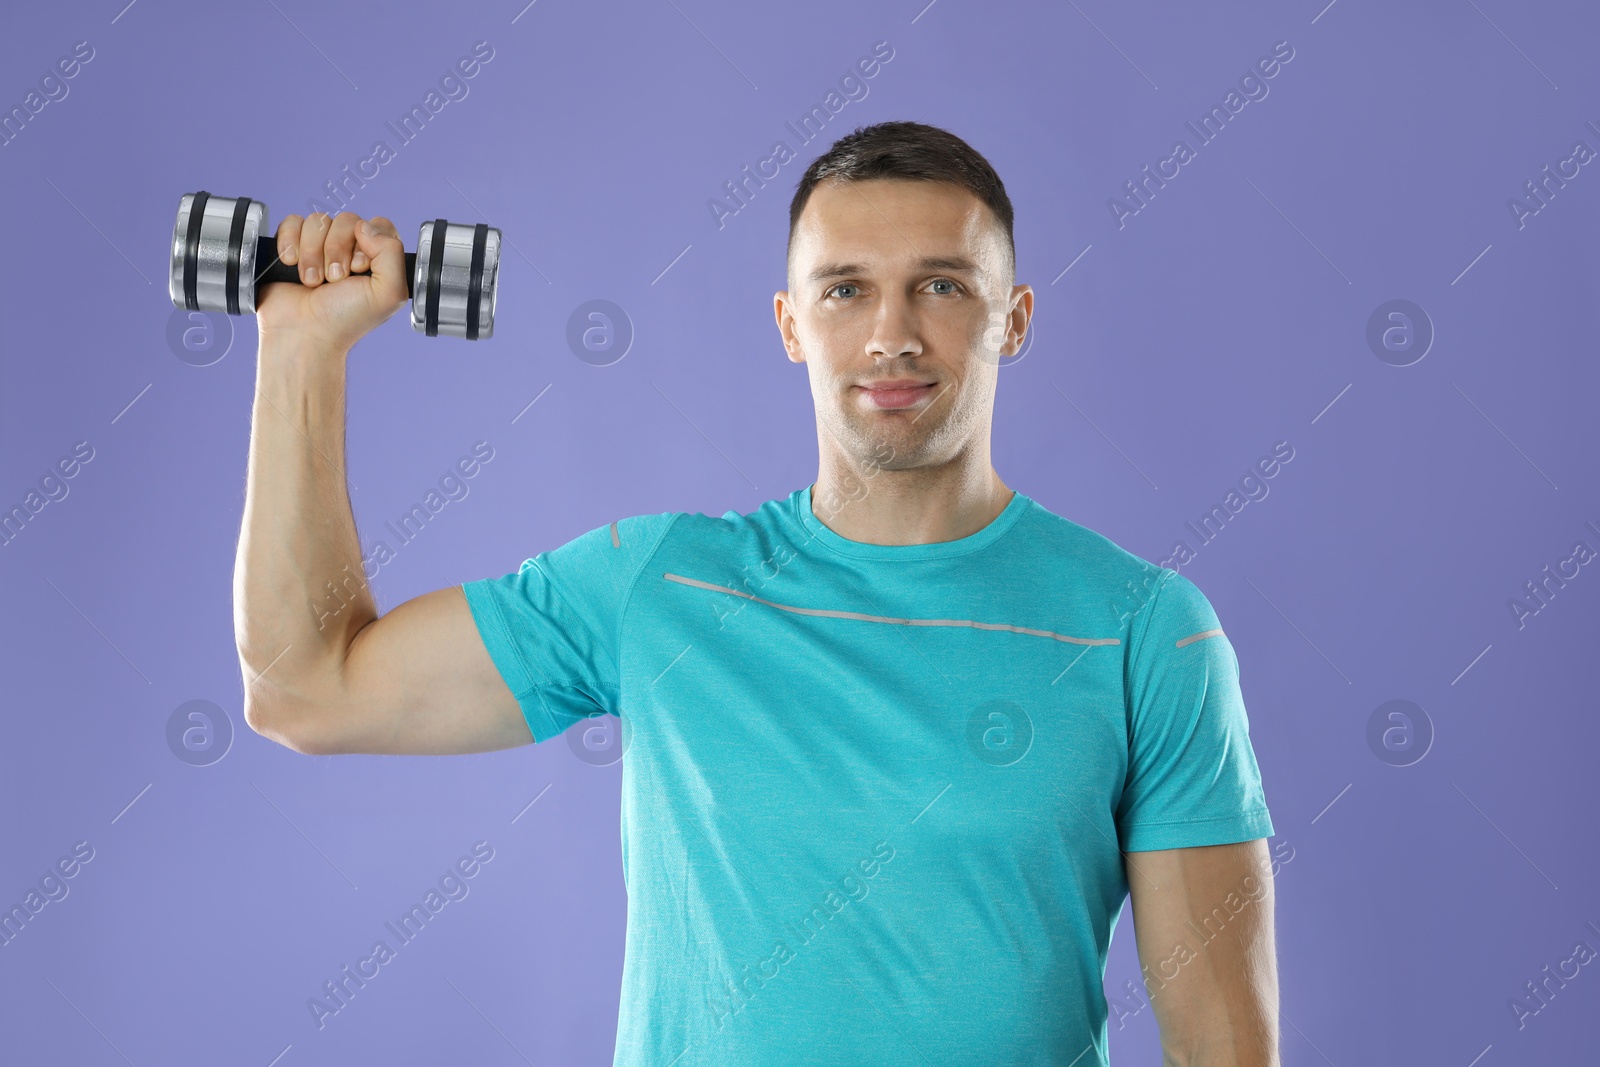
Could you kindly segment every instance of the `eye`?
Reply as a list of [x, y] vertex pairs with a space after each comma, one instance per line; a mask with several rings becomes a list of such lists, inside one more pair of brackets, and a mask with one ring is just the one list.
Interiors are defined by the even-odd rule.
[[[932, 285], [947, 285], [952, 287], [952, 291], [961, 289], [959, 284], [950, 279], [942, 278], [938, 278], [929, 283]], [[943, 296], [948, 294], [939, 294]]]
[[841, 283], [829, 289], [826, 295], [830, 295], [841, 289], [855, 289], [856, 287], [851, 283]]

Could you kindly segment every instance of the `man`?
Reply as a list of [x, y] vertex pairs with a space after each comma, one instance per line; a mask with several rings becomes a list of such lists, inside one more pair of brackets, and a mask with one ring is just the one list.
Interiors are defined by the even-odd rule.
[[714, 1064], [1106, 1064], [1105, 953], [1124, 898], [1130, 895], [1146, 989], [1169, 1065], [1277, 1067], [1269, 818], [1238, 685], [1238, 661], [1208, 601], [1187, 578], [1148, 563], [1003, 484], [989, 458], [999, 360], [1020, 350], [1033, 308], [1032, 288], [1016, 284], [1011, 204], [994, 169], [959, 137], [916, 122], [887, 122], [846, 135], [806, 171], [792, 202], [787, 290], [775, 294], [775, 317], [790, 360], [807, 366], [816, 413], [820, 465], [815, 483], [745, 514], [669, 513], [622, 518], [526, 561], [517, 572], [420, 596], [379, 617], [365, 588], [337, 615], [318, 610], [329, 580], [359, 571], [359, 548], [342, 472], [344, 366], [349, 347], [406, 301], [401, 243], [387, 219], [289, 217], [278, 230], [278, 249], [307, 285], [269, 287], [259, 310], [260, 356], [244, 526], [237, 563], [237, 632], [252, 728], [303, 753], [463, 753], [546, 740], [593, 714], [616, 713], [624, 723], [623, 860], [630, 901], [615, 1063], [683, 1067]]

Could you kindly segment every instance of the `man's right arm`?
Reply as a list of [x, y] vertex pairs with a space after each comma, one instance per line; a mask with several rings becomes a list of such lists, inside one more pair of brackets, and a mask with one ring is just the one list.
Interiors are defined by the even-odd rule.
[[235, 634], [245, 681], [244, 715], [252, 729], [297, 751], [312, 753], [446, 754], [504, 749], [533, 741], [520, 707], [490, 658], [460, 587], [447, 587], [406, 601], [380, 617], [364, 576], [344, 467], [345, 362], [353, 344], [406, 301], [403, 246], [388, 219], [370, 219], [373, 233], [364, 233], [361, 218], [345, 212], [335, 218], [290, 216], [278, 229], [280, 259], [299, 266], [304, 286], [265, 286], [257, 311], [260, 342], [242, 528], [234, 574]]

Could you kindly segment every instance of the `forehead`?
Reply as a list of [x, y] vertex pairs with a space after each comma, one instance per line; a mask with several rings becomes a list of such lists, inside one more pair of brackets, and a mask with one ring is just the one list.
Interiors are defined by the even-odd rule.
[[951, 183], [919, 180], [870, 180], [845, 182], [824, 180], [812, 191], [796, 228], [793, 266], [796, 279], [804, 279], [818, 262], [848, 262], [872, 267], [916, 263], [931, 257], [967, 257], [989, 272], [998, 273], [1003, 257], [998, 222], [984, 203], [968, 189]]

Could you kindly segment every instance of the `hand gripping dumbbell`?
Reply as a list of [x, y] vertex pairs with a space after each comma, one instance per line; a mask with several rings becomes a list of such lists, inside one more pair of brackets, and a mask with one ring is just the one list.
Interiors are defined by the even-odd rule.
[[[255, 312], [257, 287], [271, 282], [301, 283], [297, 267], [279, 261], [276, 238], [267, 234], [267, 206], [249, 198], [230, 199], [199, 192], [182, 196], [173, 235], [168, 289], [175, 306], [193, 311], [217, 311], [235, 315]], [[412, 327], [431, 336], [442, 334], [473, 340], [492, 337], [502, 231], [486, 224], [466, 225], [438, 219], [421, 224], [416, 253], [405, 252], [407, 290], [412, 299]]]

